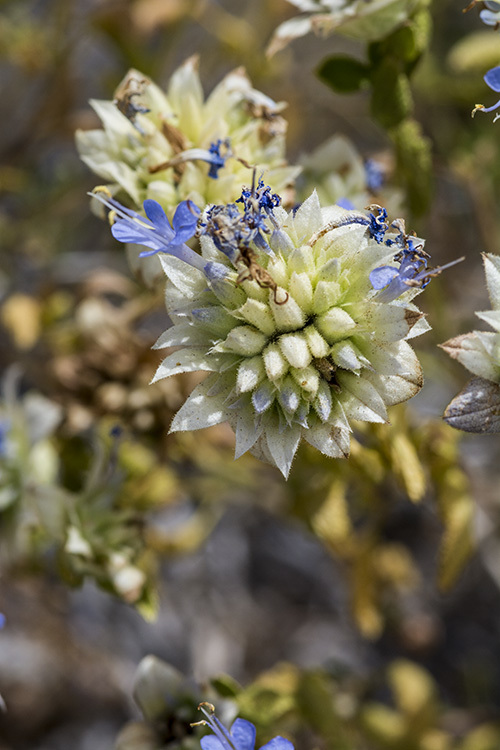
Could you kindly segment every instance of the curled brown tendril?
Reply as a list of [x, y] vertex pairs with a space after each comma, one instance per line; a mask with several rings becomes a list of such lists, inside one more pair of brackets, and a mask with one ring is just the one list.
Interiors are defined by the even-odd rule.
[[289, 294], [285, 291], [285, 299], [280, 302], [277, 298], [278, 286], [271, 276], [268, 271], [258, 264], [256, 260], [256, 254], [251, 248], [242, 246], [239, 248], [240, 254], [237, 260], [242, 262], [246, 266], [246, 270], [242, 271], [239, 275], [236, 281], [238, 285], [248, 280], [254, 280], [262, 288], [268, 288], [273, 291], [274, 301], [276, 305], [283, 305], [289, 300]]

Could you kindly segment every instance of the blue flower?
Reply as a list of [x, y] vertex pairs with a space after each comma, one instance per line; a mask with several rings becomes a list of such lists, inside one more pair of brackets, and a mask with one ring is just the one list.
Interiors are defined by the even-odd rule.
[[[208, 725], [215, 736], [211, 735], [203, 737], [200, 742], [202, 750], [254, 750], [255, 746], [256, 731], [254, 726], [251, 722], [241, 719], [236, 719], [229, 730], [220, 722], [214, 714], [215, 708], [210, 703], [202, 703], [199, 707], [206, 717], [201, 723]], [[260, 748], [260, 750], [294, 750], [292, 743], [281, 736], [277, 736]]]
[[367, 159], [364, 164], [365, 169], [366, 187], [372, 192], [378, 192], [383, 185], [385, 178], [384, 172], [379, 163], [373, 159]]
[[412, 238], [406, 238], [406, 246], [393, 259], [400, 264], [399, 268], [392, 266], [381, 266], [373, 270], [369, 275], [370, 282], [375, 290], [381, 290], [376, 299], [380, 302], [390, 302], [396, 299], [402, 294], [412, 288], [425, 288], [432, 278], [438, 275], [444, 270], [463, 260], [463, 257], [442, 266], [431, 269], [427, 267], [429, 256], [420, 245], [415, 246]]
[[5, 615], [2, 614], [4, 613], [0, 613], [0, 628], [1, 630], [4, 626], [6, 621]]
[[160, 252], [173, 255], [202, 271], [205, 264], [201, 257], [185, 244], [195, 233], [200, 212], [197, 206], [190, 200], [181, 202], [174, 213], [172, 227], [162, 207], [156, 201], [149, 199], [144, 201], [144, 209], [147, 219], [138, 213], [125, 207], [117, 201], [99, 191], [90, 194], [112, 210], [111, 216], [114, 221], [111, 228], [112, 235], [120, 242], [141, 244], [152, 249], [140, 253], [140, 257], [147, 257]]
[[[484, 80], [491, 89], [496, 92], [500, 92], [500, 66], [490, 69], [484, 76]], [[479, 111], [486, 113], [492, 112], [500, 107], [500, 100], [488, 108], [481, 104], [476, 104], [472, 112], [473, 117], [477, 111]], [[496, 114], [494, 121], [500, 117], [500, 114]]]

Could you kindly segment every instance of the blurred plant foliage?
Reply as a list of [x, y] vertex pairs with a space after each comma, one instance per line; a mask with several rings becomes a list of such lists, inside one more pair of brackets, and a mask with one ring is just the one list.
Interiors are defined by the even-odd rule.
[[407, 17], [385, 36], [371, 40], [367, 43], [365, 60], [347, 56], [330, 56], [318, 68], [319, 78], [334, 90], [342, 94], [353, 93], [365, 87], [371, 92], [371, 115], [387, 132], [394, 145], [396, 157], [396, 172], [407, 193], [408, 206], [413, 215], [421, 215], [427, 210], [432, 194], [432, 177], [431, 142], [423, 133], [420, 125], [413, 117], [414, 106], [410, 80], [414, 70], [429, 45], [432, 23], [428, 0], [414, 4]]
[[392, 429], [386, 430], [379, 425], [360, 426], [348, 465], [338, 462], [333, 466], [310, 450], [300, 454], [292, 477], [290, 494], [293, 512], [303, 519], [332, 554], [343, 563], [349, 583], [353, 615], [362, 632], [369, 638], [378, 637], [383, 630], [389, 601], [395, 604], [399, 595], [421, 586], [421, 574], [418, 563], [407, 545], [389, 537], [395, 509], [401, 503], [414, 503], [418, 514], [418, 505], [432, 503], [443, 524], [443, 533], [435, 577], [442, 589], [447, 589], [454, 583], [473, 550], [473, 518], [474, 506], [467, 477], [459, 465], [458, 435], [436, 420], [412, 425], [405, 407], [394, 407], [391, 413]]
[[[157, 359], [150, 350], [162, 301], [115, 271], [96, 271], [77, 281], [63, 269], [66, 286], [59, 284], [57, 272], [39, 295], [21, 292], [5, 295], [0, 316], [9, 340], [8, 357], [21, 360], [27, 373], [42, 352], [48, 363], [39, 373], [49, 413], [57, 414], [40, 440], [31, 438], [28, 425], [31, 396], [19, 398], [8, 385], [4, 401], [6, 445], [12, 445], [1, 457], [3, 484], [2, 516], [9, 522], [9, 561], [41, 560], [47, 549], [56, 549], [60, 573], [74, 585], [88, 576], [150, 615], [154, 612], [155, 573], [160, 555], [191, 551], [204, 542], [228, 502], [251, 499], [267, 472], [250, 459], [241, 461], [235, 473], [230, 462], [230, 439], [223, 430], [199, 439], [187, 435], [165, 438], [165, 427], [196, 381], [189, 375], [148, 386]], [[397, 504], [433, 503], [444, 529], [436, 577], [443, 589], [452, 585], [472, 551], [472, 502], [459, 460], [456, 435], [436, 421], [413, 424], [404, 408], [394, 409], [392, 427], [358, 426], [350, 462], [331, 462], [306, 449], [299, 454], [283, 504], [284, 512], [300, 517], [345, 569], [354, 616], [364, 635], [375, 638], [383, 631], [388, 600], [419, 586], [421, 574], [407, 544], [387, 540], [386, 527]], [[366, 44], [366, 59], [332, 56], [320, 66], [319, 77], [343, 94], [369, 86], [372, 117], [387, 130], [394, 145], [396, 175], [404, 177], [412, 210], [423, 211], [429, 198], [430, 154], [427, 141], [413, 115], [412, 76], [430, 41], [432, 4], [422, 1], [399, 6], [388, 2], [380, 27], [368, 16], [359, 25], [333, 24], [327, 32], [342, 33]], [[139, 0], [92, 7], [85, 22], [101, 31], [115, 54], [150, 73], [160, 69], [169, 56], [161, 46], [162, 36], [178, 40], [182, 24], [195, 17], [220, 42], [234, 46], [249, 18], [218, 8], [211, 17], [202, 3], [163, 3]], [[16, 75], [30, 71], [49, 80], [69, 76], [70, 48], [60, 42], [60, 26], [71, 19], [70, 4], [54, 2], [43, 26], [30, 16], [18, 25], [20, 7], [6, 1], [0, 53]], [[368, 185], [361, 158], [349, 142], [337, 137], [303, 165], [308, 190], [316, 180], [329, 199], [348, 198], [358, 204], [379, 196]], [[69, 242], [56, 213], [39, 227], [70, 183], [73, 202], [75, 184], [63, 169], [40, 215], [22, 222], [21, 256], [33, 258], [31, 232], [37, 230], [37, 240], [60, 249]], [[15, 211], [27, 211], [45, 188], [46, 176], [42, 159], [22, 205], [20, 198], [26, 165], [15, 157], [5, 173], [7, 194], [16, 195]], [[173, 533], [164, 520], [174, 508], [184, 506], [190, 510]], [[285, 493], [274, 474], [263, 497]], [[22, 51], [34, 46], [42, 46], [34, 67]], [[68, 109], [63, 120], [53, 120], [57, 137], [69, 126]], [[37, 474], [37, 454], [45, 450], [43, 482]], [[107, 433], [117, 423], [124, 429], [123, 436], [111, 440]], [[450, 59], [455, 67], [468, 56], [455, 48]], [[400, 195], [389, 190], [389, 199], [399, 205]], [[276, 24], [279, 16], [272, 11], [266, 22]], [[237, 34], [230, 41], [228, 27]], [[16, 173], [23, 177], [16, 189]], [[34, 106], [31, 117], [41, 115]]]
[[[283, 661], [260, 675], [247, 687], [242, 687], [227, 675], [221, 675], [202, 686], [196, 685], [168, 664], [152, 656], [146, 656], [140, 664], [135, 677], [134, 696], [143, 716], [142, 720], [129, 723], [117, 737], [116, 750], [163, 750], [167, 748], [188, 750], [199, 747], [200, 730], [189, 725], [198, 719], [196, 708], [201, 696], [214, 704], [227, 725], [237, 715], [250, 721], [256, 726], [258, 742], [267, 740], [278, 731], [283, 735], [297, 737], [303, 746], [338, 750], [496, 750], [500, 741], [500, 724], [493, 722], [470, 722], [449, 710], [440, 698], [438, 686], [428, 671], [418, 663], [404, 659], [390, 661], [385, 674], [363, 676], [346, 673], [337, 676], [334, 671], [301, 669]], [[388, 694], [388, 700], [383, 702], [377, 697], [382, 692]]]

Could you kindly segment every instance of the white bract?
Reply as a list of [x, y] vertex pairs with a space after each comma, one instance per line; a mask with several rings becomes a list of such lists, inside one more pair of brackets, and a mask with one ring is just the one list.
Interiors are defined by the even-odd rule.
[[500, 257], [492, 254], [484, 254], [483, 256], [487, 285], [492, 308], [491, 310], [475, 313], [478, 317], [492, 327], [495, 331], [476, 331], [456, 337], [444, 343], [442, 347], [449, 355], [456, 359], [475, 375], [500, 384]]
[[[236, 458], [248, 451], [278, 467], [286, 478], [301, 438], [328, 456], [336, 458], [349, 456], [351, 421], [388, 422], [387, 407], [413, 397], [423, 384], [420, 364], [407, 340], [429, 329], [421, 312], [410, 302], [429, 279], [414, 260], [416, 282], [411, 282], [407, 260], [400, 270], [394, 264], [395, 252], [405, 253], [400, 243], [408, 242], [399, 225], [382, 227], [371, 213], [332, 207], [322, 209], [314, 192], [294, 214], [261, 200], [267, 214], [251, 212], [258, 199], [247, 190], [245, 210], [249, 225], [260, 227], [253, 235], [257, 244], [239, 245], [240, 255], [231, 262], [228, 237], [236, 234], [235, 206], [211, 214], [217, 219], [216, 230], [201, 237], [203, 268], [197, 268], [165, 253], [159, 256], [167, 277], [166, 306], [173, 324], [159, 339], [155, 348], [180, 347], [164, 359], [155, 376], [155, 381], [181, 372], [204, 371], [211, 373], [193, 392], [172, 421], [171, 431], [196, 430], [228, 421], [236, 433]], [[397, 292], [392, 281], [389, 292], [376, 292], [370, 282], [370, 273], [381, 266], [389, 285], [391, 265], [396, 276], [404, 269]]]

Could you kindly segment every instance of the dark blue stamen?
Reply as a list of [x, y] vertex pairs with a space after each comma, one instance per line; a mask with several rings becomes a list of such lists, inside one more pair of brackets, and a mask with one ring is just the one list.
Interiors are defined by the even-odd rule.
[[[267, 218], [275, 225], [276, 220], [273, 214], [274, 208], [280, 205], [281, 199], [278, 195], [271, 192], [271, 188], [260, 179], [256, 188], [244, 188], [240, 198], [234, 203], [226, 205], [214, 205], [207, 212], [204, 220], [199, 223], [199, 234], [205, 234], [211, 237], [218, 249], [222, 252], [234, 263], [239, 258], [241, 247], [247, 248], [253, 242], [259, 249], [271, 254], [271, 249], [264, 236], [270, 233], [270, 229], [266, 222]], [[236, 203], [243, 203], [243, 212], [237, 207]]]
[[389, 226], [387, 222], [387, 212], [385, 208], [377, 207], [378, 215], [376, 216], [372, 213], [369, 214], [369, 225], [368, 229], [371, 238], [375, 239], [378, 244], [382, 243]]

